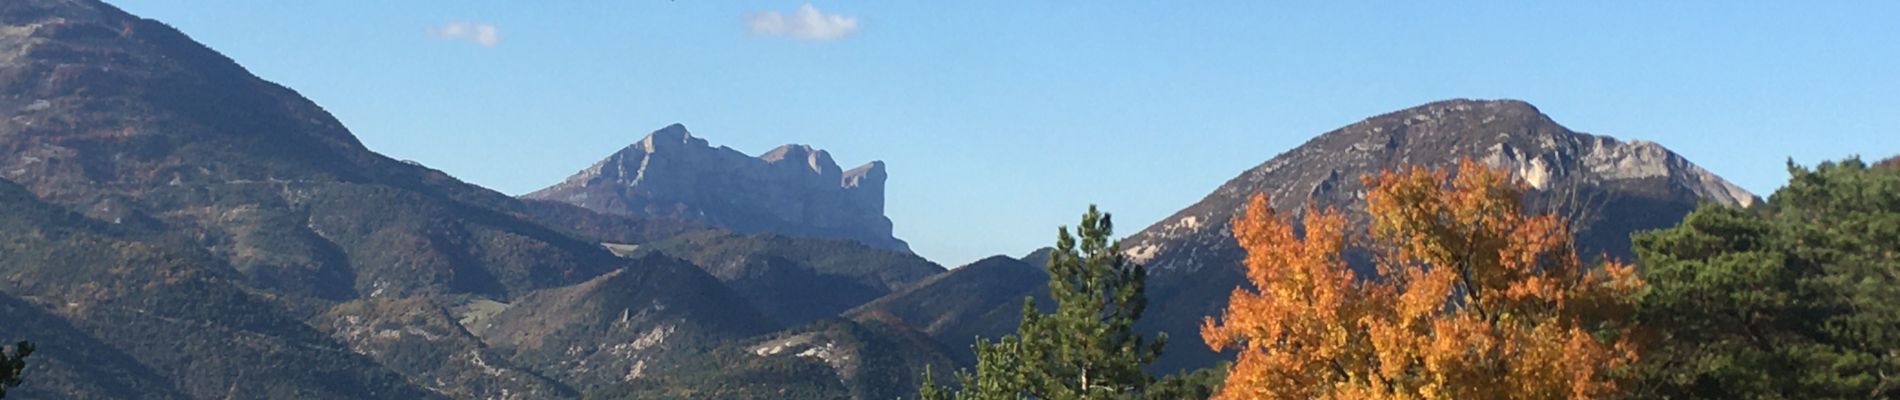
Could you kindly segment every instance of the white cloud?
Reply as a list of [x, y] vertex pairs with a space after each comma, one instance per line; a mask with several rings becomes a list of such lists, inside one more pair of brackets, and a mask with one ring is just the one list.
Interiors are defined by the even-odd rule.
[[501, 39], [499, 32], [495, 25], [487, 23], [468, 21], [452, 21], [442, 25], [429, 27], [427, 31], [429, 35], [445, 39], [466, 41], [475, 43], [485, 47], [492, 47], [499, 43]]
[[838, 39], [855, 33], [858, 27], [857, 17], [837, 14], [826, 14], [809, 3], [804, 3], [789, 14], [776, 11], [757, 12], [747, 16], [746, 23], [749, 31], [756, 35], [785, 36], [804, 39], [823, 40]]

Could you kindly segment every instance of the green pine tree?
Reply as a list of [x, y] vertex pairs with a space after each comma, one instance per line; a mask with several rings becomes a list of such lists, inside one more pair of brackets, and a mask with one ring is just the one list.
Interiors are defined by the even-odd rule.
[[26, 366], [24, 359], [34, 352], [34, 347], [30, 342], [20, 341], [13, 348], [10, 354], [0, 351], [0, 398], [5, 398], [8, 388], [17, 386], [22, 383], [21, 376]]
[[1145, 267], [1128, 262], [1119, 251], [1120, 243], [1110, 239], [1113, 233], [1111, 218], [1091, 205], [1073, 235], [1067, 227], [1059, 228], [1057, 244], [1048, 261], [1049, 287], [1056, 306], [1052, 313], [1039, 313], [1032, 299], [1026, 299], [1018, 332], [995, 341], [981, 340], [976, 344], [977, 362], [975, 371], [958, 373], [962, 387], [955, 391], [930, 386], [920, 390], [919, 397], [927, 400], [946, 399], [985, 400], [1014, 399], [1117, 399], [1142, 398], [1143, 392], [1155, 379], [1141, 369], [1154, 361], [1165, 341], [1165, 334], [1149, 341], [1133, 331], [1133, 325], [1146, 308]]
[[1900, 167], [1872, 167], [1852, 159], [1821, 164], [1812, 170], [1790, 165], [1791, 182], [1771, 196], [1766, 206], [1747, 210], [1710, 206], [1695, 210], [1677, 227], [1638, 234], [1633, 241], [1648, 288], [1639, 303], [1639, 322], [1660, 336], [1635, 373], [1639, 397], [1662, 398], [1753, 399], [1900, 398]]
[[1232, 361], [1224, 361], [1214, 365], [1198, 369], [1165, 376], [1146, 388], [1143, 394], [1143, 399], [1162, 400], [1207, 399], [1211, 397], [1222, 387], [1232, 366]]

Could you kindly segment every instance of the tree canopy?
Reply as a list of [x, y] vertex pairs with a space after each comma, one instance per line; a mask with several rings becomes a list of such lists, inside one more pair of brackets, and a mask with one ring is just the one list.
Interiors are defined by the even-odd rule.
[[0, 352], [0, 398], [5, 398], [8, 388], [15, 387], [22, 383], [21, 377], [26, 366], [25, 358], [34, 352], [34, 347], [30, 342], [20, 341], [12, 347], [11, 352]]
[[[1217, 397], [1229, 399], [1552, 399], [1605, 398], [1618, 392], [1611, 372], [1637, 358], [1628, 329], [1614, 323], [1627, 319], [1635, 291], [1643, 287], [1630, 265], [1615, 263], [1587, 269], [1576, 254], [1566, 221], [1555, 215], [1527, 215], [1521, 202], [1523, 188], [1503, 173], [1464, 159], [1455, 170], [1414, 167], [1366, 177], [1370, 230], [1361, 242], [1348, 228], [1348, 216], [1331, 209], [1306, 208], [1298, 219], [1276, 215], [1263, 195], [1255, 195], [1233, 225], [1233, 234], [1247, 253], [1245, 263], [1249, 287], [1237, 288], [1221, 317], [1205, 320], [1202, 337], [1214, 349], [1239, 348], [1239, 357]], [[1364, 277], [1347, 266], [1346, 257], [1352, 250], [1370, 253], [1376, 268]]]
[[1650, 285], [1642, 297], [1639, 321], [1654, 332], [1660, 345], [1638, 371], [1640, 397], [1734, 399], [1885, 398], [1900, 396], [1900, 168], [1870, 166], [1856, 159], [1823, 163], [1811, 169], [1790, 164], [1790, 182], [1773, 194], [1764, 207], [1748, 210], [1714, 206], [1701, 207], [1675, 227], [1636, 235], [1633, 244]]

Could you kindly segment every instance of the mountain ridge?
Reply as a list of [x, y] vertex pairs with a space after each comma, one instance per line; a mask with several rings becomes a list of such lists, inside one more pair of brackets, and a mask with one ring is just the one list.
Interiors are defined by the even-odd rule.
[[25, 185], [38, 197], [107, 221], [135, 221], [160, 229], [188, 231], [213, 252], [227, 258], [258, 287], [334, 301], [364, 295], [473, 291], [503, 298], [538, 288], [568, 284], [605, 271], [622, 261], [594, 245], [526, 221], [522, 202], [422, 166], [394, 160], [368, 150], [333, 116], [294, 91], [255, 76], [227, 58], [159, 22], [143, 19], [94, 0], [25, 0], [0, 4], [0, 16], [8, 23], [0, 32], [0, 97], [0, 176]]
[[[637, 299], [677, 288], [699, 289], [676, 297], [664, 320], [627, 320], [620, 329], [558, 340], [575, 348], [612, 348], [624, 333], [677, 327], [668, 348], [695, 349], [777, 328], [705, 272], [674, 259], [622, 259], [592, 236], [639, 242], [679, 232], [684, 226], [516, 199], [424, 166], [383, 156], [364, 147], [334, 116], [293, 90], [257, 77], [240, 65], [163, 23], [134, 16], [97, 0], [19, 0], [0, 3], [0, 180], [10, 180], [0, 219], [26, 227], [6, 234], [22, 247], [0, 254], [0, 292], [46, 308], [119, 353], [75, 354], [73, 359], [123, 362], [98, 368], [133, 375], [112, 385], [61, 384], [106, 398], [139, 397], [138, 388], [188, 397], [342, 398], [561, 397], [598, 381], [599, 374], [547, 369], [567, 348], [542, 348], [474, 335], [448, 307], [466, 304], [514, 306], [485, 322], [502, 324], [493, 332], [516, 332], [506, 322], [584, 284], [605, 280], [621, 283], [612, 290], [580, 293], [580, 299]], [[583, 324], [613, 319], [622, 309], [561, 309]], [[66, 236], [35, 237], [33, 232], [74, 232]], [[36, 318], [32, 309], [14, 307], [25, 318]], [[141, 380], [148, 370], [161, 382]], [[493, 375], [512, 382], [483, 382]]]
[[[1138, 262], [1159, 261], [1156, 269], [1172, 269], [1172, 261], [1155, 255], [1166, 250], [1157, 242], [1208, 229], [1222, 230], [1248, 195], [1257, 192], [1268, 194], [1274, 208], [1291, 213], [1315, 199], [1319, 205], [1358, 205], [1340, 194], [1350, 195], [1363, 190], [1359, 175], [1410, 164], [1443, 165], [1460, 157], [1471, 157], [1510, 172], [1514, 178], [1526, 180], [1533, 192], [1564, 189], [1556, 179], [1589, 172], [1606, 175], [1587, 184], [1661, 177], [1686, 188], [1694, 196], [1727, 205], [1748, 206], [1760, 200], [1751, 193], [1720, 178], [1655, 143], [1638, 140], [1627, 141], [1568, 130], [1522, 100], [1484, 100], [1456, 99], [1434, 102], [1374, 116], [1322, 134], [1253, 167], [1231, 179], [1194, 204], [1152, 224], [1125, 239], [1125, 253]], [[1457, 135], [1447, 144], [1436, 144], [1437, 159], [1412, 159], [1415, 142], [1431, 145], [1434, 135]], [[1455, 122], [1463, 125], [1449, 130], [1425, 125], [1437, 119], [1470, 119], [1489, 112], [1474, 125], [1468, 120]], [[1320, 159], [1328, 155], [1337, 155], [1354, 164], [1344, 171], [1331, 160]], [[1498, 122], [1509, 124], [1491, 132], [1470, 132]], [[1587, 149], [1582, 159], [1555, 150]], [[1298, 166], [1319, 166], [1326, 171], [1300, 171]], [[1582, 164], [1586, 170], [1558, 163]]]
[[892, 222], [884, 215], [886, 170], [885, 163], [876, 160], [848, 170], [841, 169], [827, 151], [800, 144], [783, 145], [753, 157], [724, 146], [713, 147], [706, 139], [693, 136], [683, 125], [675, 123], [653, 132], [555, 184], [520, 196], [524, 199], [564, 202], [607, 214], [694, 220], [744, 233], [765, 232], [830, 239], [848, 239], [879, 247], [908, 252], [908, 244], [892, 235]]
[[714, 230], [683, 233], [664, 240], [639, 245], [633, 254], [662, 254], [688, 261], [709, 273], [783, 325], [794, 326], [810, 321], [833, 316], [878, 297], [912, 285], [944, 271], [941, 266], [910, 253], [875, 247], [855, 241], [765, 234], [740, 234]]
[[910, 286], [864, 303], [843, 313], [854, 318], [878, 318], [900, 321], [960, 352], [956, 353], [963, 362], [974, 363], [973, 353], [969, 351], [978, 337], [994, 338], [1014, 331], [1021, 317], [1023, 299], [1032, 298], [1045, 310], [1054, 306], [1047, 289], [1048, 275], [1044, 267], [1006, 256], [996, 255], [932, 276]]

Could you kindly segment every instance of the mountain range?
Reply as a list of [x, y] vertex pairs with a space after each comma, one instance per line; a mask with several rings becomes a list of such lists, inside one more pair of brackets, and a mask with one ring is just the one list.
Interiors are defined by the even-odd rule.
[[[583, 231], [612, 229], [616, 240], [637, 241], [687, 223], [654, 223], [520, 200], [367, 150], [332, 115], [288, 89], [255, 77], [240, 66], [162, 23], [132, 16], [107, 4], [82, 0], [21, 0], [0, 6], [0, 177], [18, 183], [5, 217], [18, 221], [19, 249], [0, 256], [0, 291], [23, 302], [17, 309], [68, 322], [78, 344], [90, 339], [107, 345], [90, 355], [114, 362], [68, 359], [48, 349], [44, 363], [130, 371], [123, 385], [49, 393], [54, 398], [218, 397], [307, 398], [540, 398], [579, 392], [599, 376], [625, 377], [639, 360], [603, 365], [586, 374], [554, 362], [578, 347], [609, 354], [625, 335], [670, 331], [652, 357], [711, 347], [713, 342], [769, 332], [778, 326], [704, 271], [676, 259], [618, 257]], [[93, 374], [48, 374], [19, 395], [33, 399], [36, 387], [90, 387]], [[623, 321], [607, 330], [556, 325], [554, 322]], [[562, 320], [535, 319], [543, 304], [567, 315]], [[493, 310], [480, 331], [467, 321]], [[659, 307], [641, 318], [608, 318]], [[579, 222], [552, 229], [546, 220]], [[581, 305], [623, 308], [579, 311]], [[606, 281], [610, 289], [585, 290]]]
[[[368, 149], [326, 110], [288, 88], [267, 81], [170, 27], [94, 0], [11, 0], [0, 5], [0, 338], [39, 342], [24, 384], [8, 394], [23, 398], [335, 398], [889, 398], [909, 393], [926, 365], [944, 382], [948, 371], [971, 364], [970, 343], [1012, 331], [1026, 300], [1048, 308], [1046, 250], [948, 269], [909, 252], [884, 213], [885, 164], [877, 161], [845, 171], [824, 150], [789, 144], [755, 157], [696, 138], [679, 124], [661, 128], [561, 182], [517, 199]], [[1746, 206], [1758, 199], [1656, 144], [1573, 132], [1520, 100], [1450, 100], [1380, 115], [1325, 133], [1240, 174], [1198, 202], [1126, 238], [1123, 251], [1151, 268], [1150, 308], [1140, 327], [1174, 336], [1158, 370], [1206, 367], [1222, 357], [1197, 345], [1197, 327], [1241, 283], [1239, 255], [1226, 226], [1246, 195], [1266, 192], [1279, 210], [1296, 214], [1302, 205], [1363, 208], [1361, 175], [1407, 164], [1442, 165], [1467, 156], [1507, 169], [1530, 185], [1533, 206], [1576, 217], [1580, 243], [1593, 254], [1627, 258], [1629, 232], [1671, 224], [1701, 201]]]

